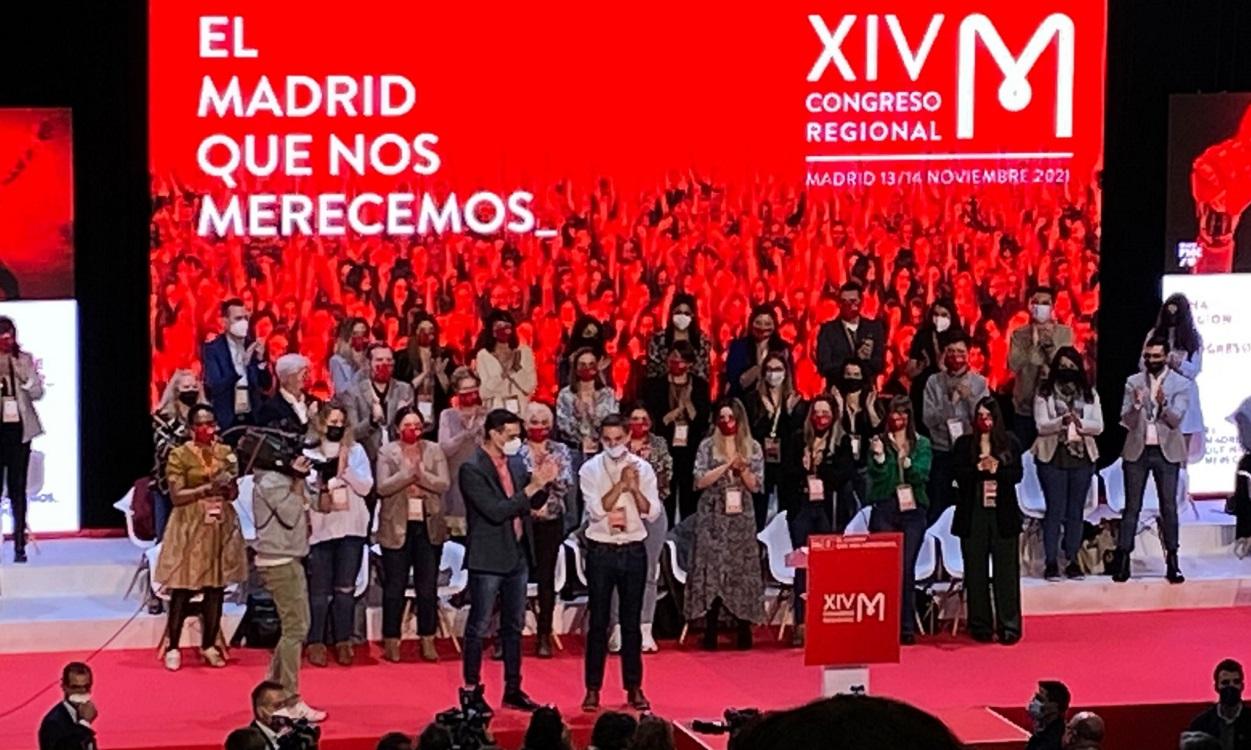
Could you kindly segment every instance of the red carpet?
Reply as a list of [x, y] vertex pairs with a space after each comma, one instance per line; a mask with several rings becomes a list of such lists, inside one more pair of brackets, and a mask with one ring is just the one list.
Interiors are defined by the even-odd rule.
[[[904, 651], [902, 663], [872, 669], [871, 692], [915, 703], [942, 716], [965, 741], [985, 747], [1012, 747], [1015, 732], [985, 707], [1011, 707], [1007, 713], [1017, 720], [1038, 679], [1057, 678], [1069, 684], [1078, 706], [1129, 706], [1202, 703], [1211, 699], [1211, 668], [1227, 655], [1250, 662], [1251, 607], [1234, 609], [1041, 617], [1027, 619], [1024, 642], [1012, 648], [976, 645], [962, 638], [938, 637]], [[248, 692], [263, 676], [268, 654], [240, 649], [229, 669], [215, 671], [200, 667], [188, 651], [181, 673], [166, 673], [151, 651], [108, 651], [93, 659], [102, 748], [219, 747], [228, 730], [249, 721]], [[331, 713], [322, 738], [324, 748], [368, 748], [387, 730], [415, 731], [454, 702], [460, 664], [449, 651], [440, 665], [379, 663], [372, 653], [352, 668], [305, 669], [303, 691], [310, 703]], [[814, 699], [818, 684], [817, 671], [803, 667], [799, 652], [781, 649], [769, 643], [749, 652], [705, 653], [665, 642], [663, 653], [646, 658], [646, 687], [658, 714], [677, 720], [717, 717], [725, 706], [783, 707]], [[590, 723], [576, 712], [582, 694], [581, 645], [569, 637], [565, 653], [553, 661], [525, 660], [525, 686], [536, 700], [556, 703], [583, 727]], [[7, 711], [56, 678], [63, 663], [85, 654], [57, 653], [0, 656], [0, 714]], [[1120, 710], [1109, 731], [1144, 733], [1158, 741], [1132, 747], [1173, 747], [1192, 705], [1169, 710], [1153, 709], [1151, 727], [1132, 711]], [[51, 691], [0, 721], [0, 749], [32, 748], [39, 719], [58, 697]], [[524, 727], [524, 716], [501, 710], [495, 729], [505, 743]], [[617, 663], [612, 661], [605, 689], [606, 704], [622, 700]], [[485, 669], [489, 701], [498, 702], [501, 667], [489, 661]], [[1126, 746], [1112, 739], [1107, 750]]]

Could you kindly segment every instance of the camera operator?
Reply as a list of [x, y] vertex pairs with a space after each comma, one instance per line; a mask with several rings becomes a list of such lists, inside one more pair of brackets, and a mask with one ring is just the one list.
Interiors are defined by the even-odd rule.
[[[286, 690], [283, 685], [277, 682], [266, 680], [257, 685], [251, 693], [253, 721], [249, 728], [264, 737], [265, 747], [271, 750], [312, 750], [317, 747], [320, 731], [305, 718], [297, 716], [296, 708], [286, 696]], [[238, 734], [240, 730], [231, 735]]]
[[326, 714], [308, 706], [300, 696], [299, 673], [303, 643], [309, 631], [310, 607], [303, 561], [309, 552], [309, 527], [306, 479], [312, 468], [310, 459], [298, 454], [284, 468], [257, 468], [254, 477], [253, 510], [257, 535], [253, 546], [256, 552], [255, 562], [262, 585], [272, 596], [281, 624], [281, 637], [274, 651], [266, 679], [282, 685], [291, 717], [316, 722], [324, 721]]

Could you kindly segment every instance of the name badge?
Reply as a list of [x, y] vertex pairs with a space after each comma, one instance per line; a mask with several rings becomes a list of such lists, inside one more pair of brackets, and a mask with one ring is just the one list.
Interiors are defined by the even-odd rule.
[[725, 513], [728, 515], [737, 515], [743, 513], [742, 491], [736, 488], [726, 489], [725, 496]]
[[505, 401], [505, 409], [510, 412], [516, 415], [520, 415], [520, 400], [516, 397], [508, 397]]
[[223, 514], [223, 501], [220, 499], [207, 499], [203, 501], [204, 517], [204, 522], [207, 524], [215, 525], [221, 522]]
[[764, 441], [764, 454], [766, 463], [780, 463], [781, 459], [781, 450], [780, 441], [774, 437], [766, 437]]
[[896, 495], [900, 511], [905, 512], [917, 509], [913, 488], [910, 484], [899, 484], [896, 489]]
[[808, 497], [810, 501], [819, 502], [824, 501], [824, 486], [823, 481], [820, 477], [812, 476], [808, 476]]
[[861, 453], [861, 441], [858, 435], [852, 435], [850, 438], [851, 453], [854, 461], [859, 461]]
[[349, 499], [347, 487], [338, 487], [330, 491], [331, 505], [331, 512], [340, 512], [349, 510]]
[[18, 423], [20, 420], [18, 405], [16, 398], [10, 396], [3, 398], [3, 423], [8, 424]]
[[424, 521], [424, 500], [418, 493], [416, 487], [410, 485], [407, 499], [408, 507], [407, 520], [419, 522]]
[[626, 532], [628, 521], [626, 510], [624, 505], [620, 504], [609, 512], [608, 518], [611, 531], [613, 534]]
[[243, 414], [250, 412], [250, 402], [249, 393], [247, 387], [243, 385], [237, 385], [235, 389], [234, 404], [234, 410], [236, 414]]
[[997, 482], [994, 480], [985, 480], [982, 485], [983, 507], [988, 508], [995, 508], [997, 497]]
[[591, 436], [584, 436], [582, 440], [582, 452], [586, 455], [593, 455], [599, 451], [599, 443], [597, 439]]
[[422, 417], [424, 423], [428, 425], [433, 422], [433, 403], [429, 398], [419, 397], [417, 404], [418, 410]]
[[688, 444], [689, 430], [689, 425], [685, 423], [679, 423], [675, 425], [674, 432], [673, 447], [686, 447]]
[[1077, 428], [1076, 423], [1069, 423], [1067, 430], [1067, 441], [1071, 443], [1080, 442], [1081, 439]]
[[948, 419], [947, 423], [950, 439], [954, 441], [963, 435], [965, 431], [963, 422], [958, 419]]

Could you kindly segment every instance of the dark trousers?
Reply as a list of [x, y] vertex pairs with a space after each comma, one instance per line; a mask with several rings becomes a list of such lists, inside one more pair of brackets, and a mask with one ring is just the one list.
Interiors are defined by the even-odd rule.
[[[787, 518], [792, 546], [797, 549], [808, 544], [809, 535], [831, 534], [835, 531], [833, 515], [835, 510], [830, 502], [814, 502], [803, 498], [788, 514]], [[803, 596], [806, 592], [807, 567], [795, 568], [793, 587], [794, 594], [793, 611], [795, 625], [803, 624], [805, 620], [805, 609]]]
[[3, 485], [10, 500], [12, 512], [15, 552], [24, 552], [26, 539], [27, 487], [27, 480], [31, 448], [30, 442], [22, 442], [20, 425], [7, 425], [0, 430], [0, 471], [4, 472]]
[[[969, 631], [974, 634], [988, 636], [994, 631], [1001, 638], [1019, 638], [1021, 634], [1021, 615], [1019, 534], [1004, 536], [998, 532], [996, 511], [978, 506], [973, 508], [970, 534], [960, 541], [965, 570], [965, 586], [967, 602]], [[993, 614], [991, 569], [993, 564]]]
[[353, 632], [356, 581], [362, 562], [365, 539], [361, 537], [344, 537], [312, 544], [306, 562], [310, 612], [309, 643], [324, 643], [328, 645], [350, 642]]
[[670, 496], [664, 501], [671, 525], [676, 525], [679, 521], [678, 512], [682, 520], [695, 515], [698, 498], [694, 490], [694, 469], [695, 453], [692, 447], [670, 449], [674, 464]]
[[382, 631], [385, 639], [397, 639], [401, 637], [403, 613], [411, 570], [417, 612], [417, 631], [419, 636], [434, 636], [437, 630], [438, 614], [437, 590], [443, 546], [430, 543], [424, 522], [408, 521], [406, 529], [404, 545], [398, 549], [382, 549], [383, 594]]
[[911, 636], [915, 634], [916, 615], [915, 608], [915, 568], [919, 550], [927, 528], [925, 509], [919, 508], [905, 512], [899, 511], [897, 499], [893, 496], [874, 505], [870, 518], [870, 531], [875, 533], [884, 532], [902, 532], [904, 545], [902, 567], [901, 635]]
[[471, 571], [469, 575], [470, 611], [464, 635], [463, 666], [463, 680], [468, 687], [481, 684], [482, 641], [490, 625], [497, 597], [499, 601], [500, 623], [499, 630], [502, 643], [506, 691], [519, 690], [521, 686], [521, 635], [524, 625], [528, 580], [528, 563], [523, 556], [512, 572], [503, 575]]
[[168, 650], [178, 649], [184, 622], [189, 613], [192, 598], [198, 594], [203, 596], [200, 607], [202, 626], [201, 649], [216, 648], [220, 627], [224, 596], [224, 588], [206, 588], [198, 591], [187, 589], [171, 589], [167, 622]]
[[[770, 463], [765, 465], [765, 473], [761, 492], [753, 494], [753, 507], [757, 531], [762, 531], [768, 519], [768, 509], [770, 497], [777, 487], [778, 483], [777, 479], [780, 472], [780, 465]], [[779, 506], [782, 503], [779, 498]]]
[[[1045, 514], [1043, 522], [1043, 543], [1046, 565], [1057, 565], [1061, 539], [1066, 559], [1070, 562], [1076, 560], [1082, 539], [1084, 507], [1094, 471], [1093, 463], [1067, 468], [1057, 468], [1051, 463], [1038, 463], [1037, 470], [1045, 501]], [[1062, 446], [1056, 450], [1065, 450]]]
[[560, 518], [546, 521], [535, 521], [532, 525], [536, 561], [533, 573], [537, 586], [538, 594], [537, 634], [541, 637], [551, 635], [553, 631], [553, 620], [556, 594], [555, 585], [555, 569], [561, 554], [564, 537], [564, 521]]
[[854, 473], [848, 474], [841, 481], [836, 488], [836, 502], [833, 515], [834, 533], [842, 533], [845, 528], [862, 506], [867, 497], [867, 468], [857, 468]]
[[1012, 433], [1017, 437], [1022, 452], [1028, 452], [1032, 447], [1035, 441], [1038, 436], [1036, 422], [1032, 414], [1028, 415], [1013, 414]]
[[168, 493], [160, 491], [154, 483], [150, 486], [149, 495], [152, 499], [156, 540], [161, 541], [172, 510], [172, 502]]
[[1160, 524], [1164, 547], [1167, 552], [1177, 552], [1179, 543], [1177, 493], [1180, 464], [1169, 462], [1158, 446], [1146, 446], [1137, 461], [1122, 461], [1125, 492], [1125, 508], [1122, 517], [1117, 548], [1126, 552], [1132, 551], [1134, 547], [1148, 474], [1153, 478], [1159, 500]]
[[949, 451], [933, 450], [931, 468], [927, 489], [929, 504], [927, 514], [927, 525], [932, 525], [941, 515], [945, 509], [955, 504], [954, 490], [952, 486], [953, 477], [952, 472], [952, 459]]
[[647, 578], [647, 552], [643, 541], [617, 545], [587, 541], [586, 571], [589, 592], [588, 596], [589, 622], [586, 644], [585, 683], [587, 688], [597, 690], [602, 687], [608, 647], [611, 608], [614, 590], [619, 598], [619, 624], [621, 628], [621, 657], [623, 686], [627, 689], [641, 687], [643, 671], [642, 660], [641, 609]]

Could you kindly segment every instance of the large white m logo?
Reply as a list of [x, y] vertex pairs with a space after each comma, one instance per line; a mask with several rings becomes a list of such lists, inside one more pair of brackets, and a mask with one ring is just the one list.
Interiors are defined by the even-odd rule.
[[885, 595], [880, 592], [872, 596], [862, 593], [858, 594], [857, 601], [857, 610], [856, 621], [860, 622], [866, 619], [875, 617], [880, 621], [884, 621], [885, 617]]
[[1013, 57], [990, 19], [981, 14], [973, 14], [964, 19], [959, 27], [957, 139], [971, 139], [974, 131], [974, 75], [977, 46], [976, 39], [980, 37], [1005, 78], [998, 91], [998, 100], [1005, 109], [1018, 113], [1031, 103], [1032, 89], [1026, 77], [1055, 37], [1058, 41], [1058, 54], [1055, 117], [1055, 135], [1061, 138], [1072, 138], [1073, 124], [1074, 53], [1075, 43], [1074, 23], [1067, 15], [1055, 13], [1043, 20], [1018, 57]]

